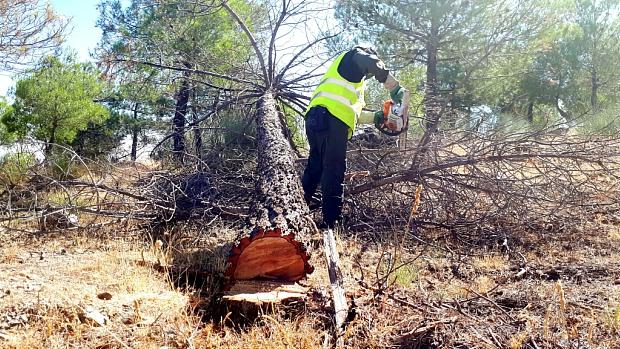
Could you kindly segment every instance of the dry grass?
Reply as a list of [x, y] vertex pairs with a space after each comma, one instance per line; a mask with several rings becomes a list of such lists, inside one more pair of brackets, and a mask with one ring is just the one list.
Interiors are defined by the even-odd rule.
[[310, 319], [301, 319], [290, 321], [285, 321], [268, 315], [264, 315], [261, 322], [245, 331], [241, 334], [229, 328], [221, 328], [211, 323], [204, 326], [197, 335], [195, 343], [197, 347], [204, 348], [227, 348], [278, 349], [296, 348], [305, 349], [322, 347], [326, 333], [321, 333], [315, 328], [316, 323]]
[[610, 242], [615, 243], [620, 243], [620, 228], [616, 227], [616, 228], [609, 231], [608, 235]]
[[504, 271], [510, 268], [510, 264], [506, 255], [496, 254], [492, 255], [473, 257], [472, 264], [475, 268], [484, 272], [495, 271]]
[[[343, 233], [337, 238], [346, 280], [347, 296], [355, 301], [355, 317], [344, 334], [345, 347], [354, 348], [416, 347], [549, 348], [571, 348], [580, 345], [595, 348], [615, 348], [620, 346], [620, 252], [616, 247], [616, 227], [600, 225], [582, 236], [558, 236], [545, 238], [524, 235], [522, 245], [512, 244], [513, 252], [506, 254], [496, 251], [469, 256], [455, 254], [454, 246], [449, 250], [419, 246], [408, 250], [400, 250], [386, 241], [370, 242]], [[14, 233], [0, 233], [2, 240], [8, 242], [0, 246], [0, 348], [162, 348], [319, 348], [332, 339], [326, 269], [321, 250], [314, 250], [315, 272], [304, 283], [316, 289], [310, 300], [302, 310], [266, 312], [255, 322], [240, 327], [232, 325], [234, 314], [217, 313], [210, 298], [219, 286], [218, 281], [210, 280], [200, 292], [180, 288], [164, 274], [151, 268], [158, 263], [209, 271], [216, 275], [224, 269], [226, 256], [224, 244], [234, 238], [236, 230], [214, 228], [215, 233], [197, 237], [190, 224], [164, 233], [167, 243], [129, 239], [102, 239], [77, 233], [61, 235], [20, 236]], [[413, 260], [389, 275], [390, 287], [381, 293], [372, 288], [385, 276], [387, 256], [397, 254], [400, 261]], [[89, 306], [108, 318], [104, 326], [97, 326], [83, 316]], [[516, 278], [523, 262], [525, 256], [527, 273]], [[97, 298], [103, 291], [113, 296], [109, 301]], [[7, 326], [9, 316], [14, 323]]]
[[[0, 333], [4, 340], [0, 342], [0, 347], [17, 348], [58, 348], [70, 346], [153, 347], [176, 341], [178, 331], [190, 331], [197, 321], [187, 313], [188, 295], [174, 289], [164, 276], [147, 267], [140, 267], [142, 256], [139, 250], [140, 244], [121, 241], [109, 241], [103, 249], [101, 245], [81, 243], [79, 238], [60, 237], [39, 239], [27, 245], [18, 246], [22, 241], [5, 246], [1, 249], [0, 285], [3, 295], [0, 299]], [[105, 326], [98, 326], [85, 319], [84, 314], [89, 307], [107, 318]], [[108, 301], [97, 297], [105, 292], [112, 296]], [[23, 319], [15, 324], [14, 318]]]
[[[179, 291], [163, 274], [148, 266], [157, 261], [167, 263], [172, 257], [178, 263], [220, 270], [225, 256], [216, 249], [235, 232], [204, 240], [198, 246], [178, 236], [175, 244], [163, 246], [156, 242], [98, 240], [76, 234], [69, 237], [50, 236], [26, 240], [5, 236], [3, 241], [13, 241], [0, 247], [0, 309], [14, 317], [26, 314], [27, 320], [0, 331], [0, 347], [14, 348], [47, 347], [170, 348], [319, 348], [330, 338], [328, 300], [312, 301], [304, 312], [290, 319], [270, 312], [243, 330], [223, 325], [226, 321], [214, 318], [202, 323], [197, 310], [208, 311], [194, 293]], [[612, 236], [602, 233], [577, 244], [577, 251], [565, 252], [568, 243], [556, 242], [540, 243], [525, 255], [532, 270], [522, 279], [510, 279], [519, 260], [500, 254], [463, 258], [457, 266], [447, 253], [430, 249], [423, 257], [397, 270], [392, 288], [387, 292], [395, 292], [415, 308], [396, 302], [359, 285], [356, 281], [362, 279], [371, 286], [376, 279], [379, 256], [388, 250], [380, 244], [365, 246], [355, 239], [340, 237], [339, 242], [350, 297], [355, 298], [358, 315], [346, 330], [345, 343], [350, 347], [383, 347], [402, 344], [403, 337], [422, 346], [434, 342], [446, 348], [458, 341], [469, 343], [485, 343], [483, 347], [527, 348], [534, 341], [538, 347], [569, 347], [578, 340], [596, 347], [617, 347], [620, 328], [620, 286], [614, 283], [620, 274], [617, 251], [611, 248], [601, 250]], [[317, 270], [306, 282], [316, 288], [327, 283], [321, 252], [315, 251]], [[84, 309], [90, 306], [109, 318], [105, 326], [95, 326], [83, 318]], [[538, 276], [537, 271], [546, 271], [550, 268], [559, 269], [561, 283]], [[111, 293], [112, 299], [103, 301], [96, 296], [103, 292]], [[410, 334], [415, 328], [427, 328], [414, 336]], [[401, 257], [405, 259], [417, 251], [410, 251]], [[565, 264], [574, 268], [561, 269]]]
[[[434, 231], [422, 231], [424, 240], [438, 242], [431, 246], [417, 245], [412, 241], [400, 247], [402, 229], [396, 233], [384, 231], [365, 232], [363, 238], [343, 231], [337, 236], [348, 299], [354, 301], [354, 315], [344, 334], [345, 347], [353, 348], [415, 347], [422, 348], [620, 348], [620, 259], [618, 219], [600, 214], [578, 233], [556, 232], [552, 230], [516, 232], [508, 253], [497, 246], [464, 247], [445, 238], [435, 240]], [[125, 238], [128, 228], [118, 225], [104, 228], [106, 238], [96, 237], [76, 230], [59, 234], [24, 235], [0, 231], [0, 348], [320, 348], [333, 343], [327, 271], [321, 250], [314, 250], [313, 264], [317, 270], [303, 283], [313, 288], [312, 296], [302, 309], [266, 311], [255, 321], [243, 325], [234, 312], [226, 313], [213, 299], [221, 284], [220, 275], [225, 267], [229, 241], [234, 241], [239, 231], [199, 222], [176, 224], [158, 237], [165, 241]], [[116, 167], [104, 166], [93, 171], [96, 181], [111, 187], [132, 187], [138, 179], [148, 177], [149, 167], [124, 164]], [[114, 201], [114, 195], [91, 189], [72, 189], [69, 196], [63, 191], [46, 192], [48, 201], [65, 204], [70, 199], [86, 205], [95, 198]], [[178, 283], [153, 265], [172, 265], [176, 268], [209, 272], [213, 277], [198, 281], [187, 275]], [[539, 162], [529, 160], [504, 169], [516, 178], [533, 180], [541, 171]], [[597, 174], [599, 168], [593, 167], [587, 171], [605, 191], [600, 199], [608, 200], [617, 193], [617, 181]], [[106, 316], [105, 324], [98, 325], [86, 317], [87, 310]], [[11, 227], [36, 231], [36, 219], [26, 222], [16, 222]], [[79, 222], [100, 223], [97, 219], [83, 213]], [[467, 152], [459, 145], [449, 151], [462, 157]], [[475, 206], [481, 213], [489, 209], [482, 198]], [[200, 289], [186, 288], [184, 282], [201, 285]], [[469, 173], [465, 167], [457, 167], [455, 173]]]
[[[120, 240], [102, 240], [78, 234], [20, 238], [13, 234], [2, 233], [2, 240], [12, 242], [0, 247], [0, 348], [65, 348], [70, 347], [125, 348], [314, 348], [322, 346], [330, 332], [316, 330], [324, 321], [312, 316], [282, 319], [282, 314], [269, 312], [260, 317], [258, 325], [248, 327], [241, 332], [226, 319], [212, 319], [208, 300], [204, 299], [204, 293], [198, 293], [191, 289], [180, 289], [166, 274], [156, 270], [153, 266], [170, 262], [176, 257], [178, 264], [217, 271], [223, 269], [226, 256], [214, 247], [224, 242], [233, 231], [202, 243], [202, 248], [182, 246], [188, 241], [180, 239], [172, 245], [162, 246], [161, 241], [145, 242], [136, 239]], [[90, 307], [106, 317], [105, 324], [101, 326], [83, 316]], [[108, 300], [97, 298], [107, 292], [112, 298]], [[202, 323], [203, 316], [213, 320]], [[207, 288], [220, 285], [206, 285]]]

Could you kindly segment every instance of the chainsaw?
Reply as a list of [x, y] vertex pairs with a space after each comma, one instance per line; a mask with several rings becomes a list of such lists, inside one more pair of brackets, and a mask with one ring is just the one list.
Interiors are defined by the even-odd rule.
[[383, 133], [389, 136], [397, 136], [408, 129], [408, 122], [407, 118], [404, 114], [404, 109], [402, 105], [390, 100], [385, 101], [383, 106], [382, 117], [376, 119], [375, 126]]

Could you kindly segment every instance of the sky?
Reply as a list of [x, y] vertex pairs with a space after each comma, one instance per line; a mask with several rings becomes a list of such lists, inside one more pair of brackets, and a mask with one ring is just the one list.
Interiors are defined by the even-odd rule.
[[[101, 30], [95, 27], [96, 21], [98, 17], [98, 12], [96, 7], [100, 0], [50, 0], [51, 5], [59, 15], [69, 18], [71, 18], [69, 28], [72, 29], [63, 45], [76, 51], [80, 60], [85, 61], [91, 60], [89, 54], [96, 46], [101, 36]], [[0, 96], [7, 96], [8, 89], [15, 85], [10, 76], [5, 72], [0, 72]]]
[[[95, 26], [99, 15], [97, 8], [98, 3], [102, 0], [49, 0], [53, 8], [60, 15], [71, 19], [69, 27], [71, 30], [67, 36], [64, 45], [65, 48], [70, 48], [76, 51], [81, 61], [91, 61], [90, 52], [95, 48], [101, 37], [101, 30]], [[289, 42], [291, 38], [300, 35], [315, 34], [315, 29], [325, 24], [323, 19], [317, 19], [316, 23], [313, 23], [314, 27], [305, 27], [281, 37], [283, 43]], [[10, 101], [13, 99], [8, 95], [10, 87], [14, 87], [14, 82], [8, 73], [0, 71], [0, 96], [5, 96]], [[315, 6], [325, 8], [330, 6], [330, 0], [317, 1]], [[281, 59], [286, 58], [286, 53], [288, 44], [281, 44], [282, 52], [280, 52]], [[294, 47], [289, 47], [288, 50], [294, 50]], [[318, 59], [318, 62], [323, 63], [322, 59]], [[305, 69], [303, 66], [296, 69]], [[312, 61], [312, 65], [318, 64]], [[287, 32], [283, 28], [282, 32]], [[299, 30], [303, 31], [301, 34]]]

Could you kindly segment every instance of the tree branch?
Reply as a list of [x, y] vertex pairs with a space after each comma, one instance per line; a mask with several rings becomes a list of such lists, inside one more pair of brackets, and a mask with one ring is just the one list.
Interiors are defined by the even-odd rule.
[[231, 7], [224, 1], [222, 1], [222, 5], [227, 11], [235, 20], [246, 34], [258, 58], [263, 75], [263, 81], [265, 85], [264, 87], [266, 88], [270, 87], [272, 81], [270, 79], [268, 74], [267, 69], [263, 55], [259, 47], [257, 42], [252, 33], [243, 21]]

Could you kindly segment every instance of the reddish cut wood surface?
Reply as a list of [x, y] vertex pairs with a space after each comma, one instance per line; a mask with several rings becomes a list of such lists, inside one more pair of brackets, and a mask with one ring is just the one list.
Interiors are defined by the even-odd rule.
[[300, 279], [304, 274], [305, 267], [304, 262], [296, 247], [284, 238], [278, 237], [267, 237], [255, 241], [243, 250], [239, 258], [233, 277], [237, 280], [245, 280], [257, 278], [292, 280]]
[[286, 281], [298, 281], [314, 270], [309, 263], [309, 258], [302, 244], [295, 240], [295, 234], [283, 235], [280, 229], [273, 230], [261, 231], [240, 240], [237, 246], [232, 249], [229, 259], [229, 266], [226, 274], [233, 280], [268, 279]]

